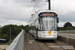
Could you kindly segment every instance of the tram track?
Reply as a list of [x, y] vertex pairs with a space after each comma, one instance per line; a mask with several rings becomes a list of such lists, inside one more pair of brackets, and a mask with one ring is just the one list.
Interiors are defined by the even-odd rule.
[[28, 32], [26, 35], [26, 43], [25, 47], [26, 45], [26, 50], [75, 50], [75, 46], [74, 48], [73, 46], [63, 42], [58, 40], [55, 41], [49, 40], [44, 41], [46, 40], [35, 40]]

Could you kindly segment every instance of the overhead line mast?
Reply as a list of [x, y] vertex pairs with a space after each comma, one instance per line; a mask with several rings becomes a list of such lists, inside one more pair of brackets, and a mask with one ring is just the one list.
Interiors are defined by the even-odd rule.
[[51, 10], [51, 0], [31, 0], [32, 3], [38, 3], [42, 1], [44, 1], [48, 2], [48, 9]]
[[50, 4], [51, 0], [48, 0], [49, 4], [48, 2], [49, 8], [50, 11], [51, 9], [51, 2]]

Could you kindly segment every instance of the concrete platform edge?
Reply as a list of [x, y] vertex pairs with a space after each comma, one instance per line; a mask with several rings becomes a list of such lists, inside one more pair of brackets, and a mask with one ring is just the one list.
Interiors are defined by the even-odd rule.
[[74, 46], [75, 48], [75, 39], [74, 38], [70, 38], [58, 35], [58, 38], [57, 39], [64, 42]]

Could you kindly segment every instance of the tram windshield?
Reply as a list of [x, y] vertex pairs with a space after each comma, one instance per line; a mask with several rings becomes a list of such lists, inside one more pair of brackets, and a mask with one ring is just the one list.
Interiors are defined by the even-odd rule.
[[56, 18], [54, 17], [43, 17], [41, 20], [41, 30], [49, 31], [53, 31], [56, 30], [56, 26], [57, 28], [56, 23]]

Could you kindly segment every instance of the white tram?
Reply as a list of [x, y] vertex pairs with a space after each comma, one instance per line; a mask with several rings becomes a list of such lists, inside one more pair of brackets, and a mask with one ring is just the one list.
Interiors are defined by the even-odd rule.
[[29, 27], [29, 33], [34, 36], [35, 39], [51, 39], [52, 40], [57, 39], [57, 24], [59, 21], [57, 15], [54, 11], [48, 10], [43, 10], [45, 11], [39, 11], [37, 12], [32, 16], [36, 17], [30, 22]]

